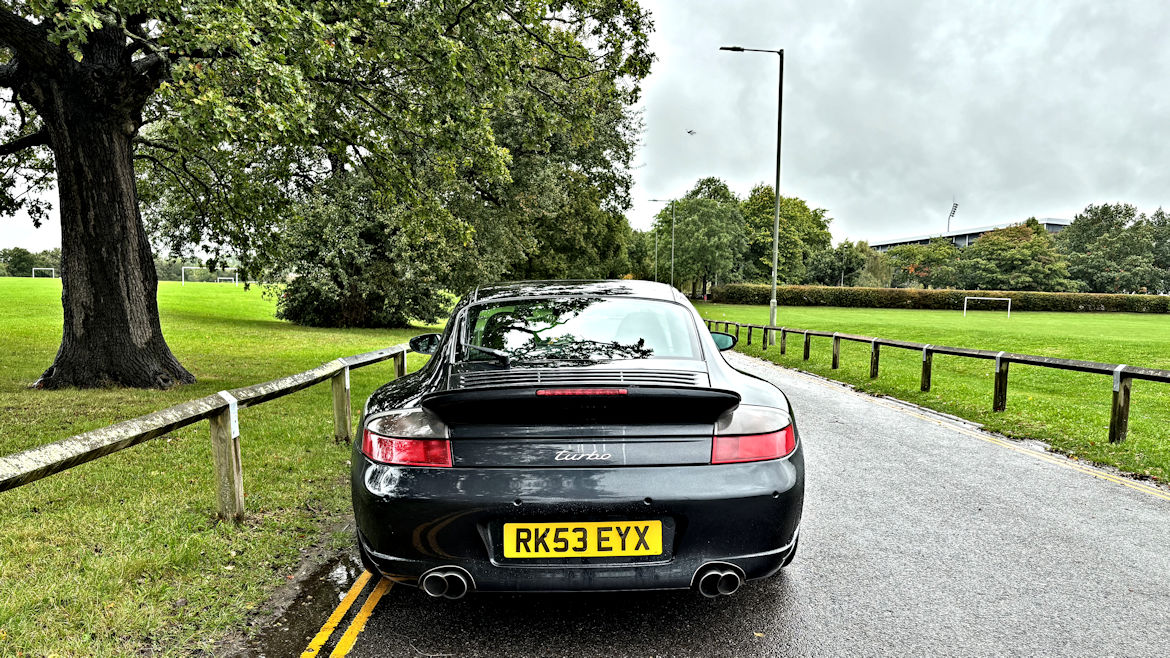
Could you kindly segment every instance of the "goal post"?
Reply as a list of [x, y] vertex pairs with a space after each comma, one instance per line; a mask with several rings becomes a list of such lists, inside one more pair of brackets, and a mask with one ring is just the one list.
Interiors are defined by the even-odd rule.
[[36, 273], [39, 271], [50, 271], [50, 278], [56, 278], [55, 272], [55, 268], [49, 267], [33, 267], [31, 273], [32, 278], [36, 278]]
[[968, 302], [971, 300], [994, 301], [1007, 301], [1007, 317], [1010, 319], [1012, 299], [1003, 297], [992, 297], [970, 296], [966, 296], [964, 299], [963, 314], [965, 318], [968, 308]]

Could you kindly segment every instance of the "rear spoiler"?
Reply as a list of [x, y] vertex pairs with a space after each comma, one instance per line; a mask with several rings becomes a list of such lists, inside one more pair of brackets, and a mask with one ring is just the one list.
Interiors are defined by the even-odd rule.
[[736, 407], [741, 399], [740, 395], [728, 390], [688, 387], [626, 386], [536, 386], [449, 390], [430, 394], [422, 398], [420, 405], [449, 424], [514, 424], [521, 425], [544, 424], [590, 424], [713, 423], [724, 413]]

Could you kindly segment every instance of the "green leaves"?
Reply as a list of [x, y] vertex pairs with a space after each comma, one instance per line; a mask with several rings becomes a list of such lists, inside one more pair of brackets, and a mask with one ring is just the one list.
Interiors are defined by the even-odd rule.
[[[262, 269], [279, 261], [270, 238], [297, 207], [324, 189], [323, 182], [341, 173], [361, 172], [381, 203], [423, 210], [413, 216], [435, 229], [452, 223], [479, 248], [500, 221], [515, 227], [551, 213], [575, 213], [556, 193], [538, 201], [523, 198], [547, 180], [562, 179], [572, 169], [585, 177], [571, 186], [608, 213], [628, 206], [628, 165], [634, 134], [625, 108], [651, 58], [646, 50], [645, 19], [635, 3], [604, 0], [513, 3], [505, 1], [397, 3], [357, 0], [345, 3], [243, 3], [217, 15], [168, 26], [159, 37], [178, 56], [170, 78], [147, 111], [158, 119], [144, 129], [140, 157], [142, 186], [150, 201], [146, 214], [158, 237], [174, 247], [231, 248], [247, 266]], [[496, 275], [534, 246], [526, 230], [509, 231], [522, 241], [489, 256], [492, 266], [460, 268], [455, 282]], [[196, 13], [219, 4], [183, 2]]]
[[1170, 246], [1170, 232], [1167, 228], [1166, 215], [1160, 208], [1149, 217], [1139, 213], [1133, 205], [1119, 203], [1088, 206], [1056, 237], [1060, 250], [1068, 256], [1070, 276], [1080, 282], [1088, 291], [1105, 293], [1160, 292], [1170, 291]]

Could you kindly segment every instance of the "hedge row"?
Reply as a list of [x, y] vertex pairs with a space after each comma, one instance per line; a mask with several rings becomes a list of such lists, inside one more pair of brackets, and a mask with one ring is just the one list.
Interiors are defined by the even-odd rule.
[[[777, 292], [778, 304], [782, 306], [827, 306], [869, 308], [895, 308], [949, 310], [962, 309], [965, 296], [1002, 297], [1012, 298], [1012, 310], [1040, 311], [1170, 313], [1170, 296], [1147, 295], [954, 290], [804, 286], [780, 286]], [[729, 284], [715, 288], [712, 295], [713, 301], [721, 303], [765, 305], [769, 303], [771, 286], [764, 284]], [[983, 309], [1004, 307], [1002, 303], [995, 307], [994, 303], [971, 301], [969, 308]]]

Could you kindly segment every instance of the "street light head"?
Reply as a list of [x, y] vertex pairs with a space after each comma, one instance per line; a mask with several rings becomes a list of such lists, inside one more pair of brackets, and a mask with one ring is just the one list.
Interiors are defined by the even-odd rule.
[[719, 48], [720, 50], [736, 52], [743, 52], [745, 48], [738, 46], [724, 46]]

